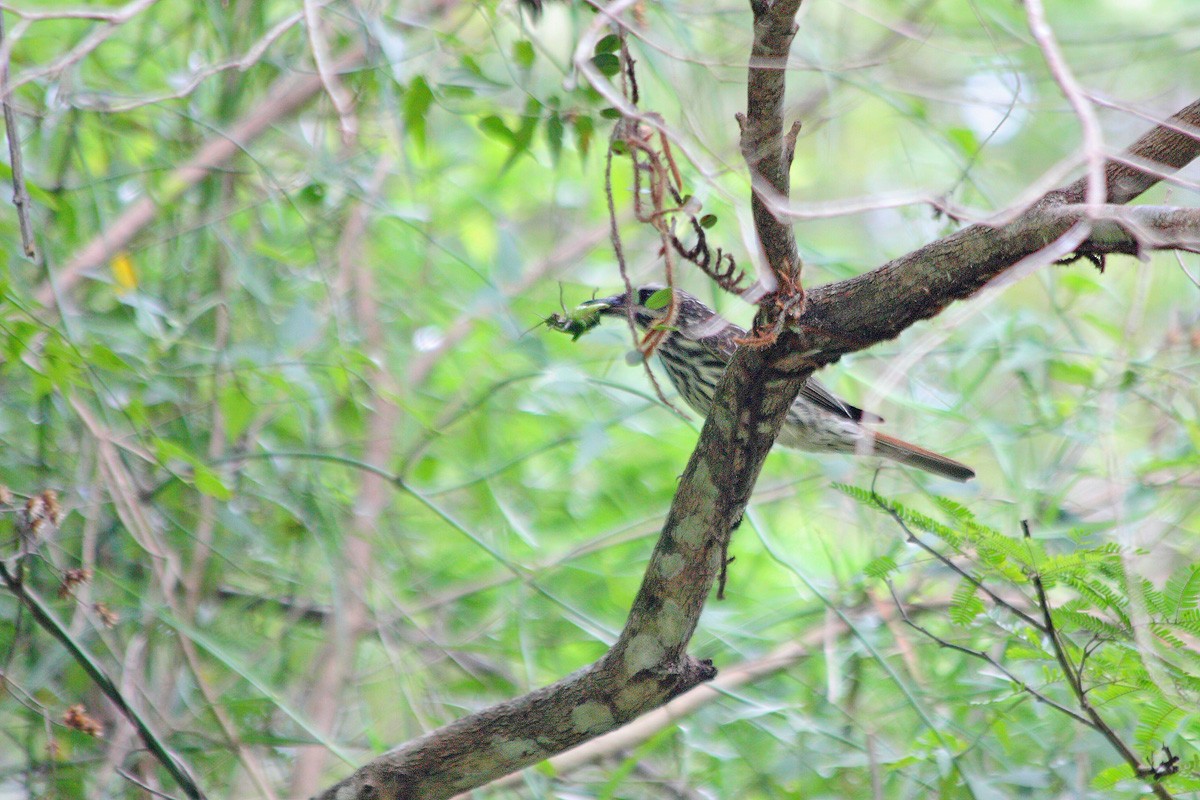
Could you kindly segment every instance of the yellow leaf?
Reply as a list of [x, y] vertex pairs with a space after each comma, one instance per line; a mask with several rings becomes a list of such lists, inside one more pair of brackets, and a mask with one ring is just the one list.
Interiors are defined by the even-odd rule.
[[122, 251], [113, 258], [110, 264], [111, 269], [120, 294], [124, 294], [137, 288], [137, 280], [132, 259], [127, 252]]

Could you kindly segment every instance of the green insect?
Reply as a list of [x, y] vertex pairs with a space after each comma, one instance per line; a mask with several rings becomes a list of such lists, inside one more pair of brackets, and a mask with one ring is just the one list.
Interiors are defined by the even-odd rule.
[[552, 314], [544, 319], [543, 324], [552, 329], [559, 332], [570, 334], [573, 341], [577, 341], [580, 337], [601, 323], [600, 314], [604, 306], [588, 305], [581, 305], [569, 311], [564, 308], [562, 314]]

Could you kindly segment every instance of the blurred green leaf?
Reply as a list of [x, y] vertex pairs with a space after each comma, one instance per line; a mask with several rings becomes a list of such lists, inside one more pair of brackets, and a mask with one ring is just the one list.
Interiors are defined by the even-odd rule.
[[612, 77], [616, 75], [620, 72], [620, 58], [610, 53], [601, 53], [594, 56], [592, 61], [598, 71], [602, 74], [608, 77]]
[[528, 70], [533, 66], [536, 55], [532, 42], [525, 40], [519, 40], [513, 43], [513, 61], [522, 69]]
[[427, 114], [433, 102], [434, 97], [431, 89], [423, 77], [417, 76], [411, 81], [404, 97], [404, 118], [405, 126], [411, 134], [419, 149], [424, 151], [426, 146]]

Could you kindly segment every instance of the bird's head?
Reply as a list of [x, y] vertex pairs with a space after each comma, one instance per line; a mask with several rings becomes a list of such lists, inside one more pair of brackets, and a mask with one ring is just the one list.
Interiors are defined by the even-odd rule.
[[[628, 293], [590, 300], [581, 304], [581, 308], [598, 308], [601, 315], [626, 318], [632, 306], [632, 315], [638, 327], [644, 330], [665, 319], [669, 309], [672, 291], [660, 284], [647, 284]], [[674, 327], [687, 330], [707, 322], [715, 313], [693, 296], [679, 289], [673, 289], [678, 311]]]

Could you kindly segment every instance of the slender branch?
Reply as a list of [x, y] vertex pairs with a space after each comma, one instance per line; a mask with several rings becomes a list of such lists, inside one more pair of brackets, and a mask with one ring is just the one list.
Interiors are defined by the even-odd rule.
[[[48, 65], [40, 65], [35, 69], [26, 70], [17, 76], [16, 81], [6, 88], [9, 93], [26, 84], [48, 75], [57, 75], [83, 59], [120, 31], [123, 26], [158, 2], [158, 0], [133, 0], [117, 10], [102, 17], [92, 16], [87, 18], [108, 23], [96, 26], [65, 54]], [[14, 12], [21, 18], [13, 31], [13, 40], [17, 39], [37, 16]], [[11, 52], [12, 40], [0, 47], [0, 58], [7, 62]], [[72, 16], [69, 11], [64, 16]]]
[[1086, 163], [1085, 188], [1085, 200], [1088, 207], [1093, 208], [1102, 202], [1106, 192], [1104, 185], [1104, 145], [1097, 116], [1076, 79], [1067, 64], [1051, 28], [1046, 20], [1042, 0], [1023, 0], [1030, 30], [1042, 53], [1050, 72], [1078, 119], [1082, 132], [1082, 144]]
[[951, 642], [938, 636], [928, 629], [912, 620], [909, 615], [903, 602], [897, 595], [891, 580], [886, 583], [903, 622], [944, 648], [953, 650], [986, 662], [1001, 673], [1019, 688], [1036, 699], [1082, 724], [1095, 729], [1096, 725], [1093, 721], [1051, 699], [1018, 677], [988, 653]]
[[19, 573], [11, 572], [4, 560], [0, 559], [0, 577], [9, 589], [30, 612], [34, 620], [62, 645], [93, 682], [131, 724], [147, 749], [171, 776], [190, 799], [203, 800], [204, 795], [181, 762], [173, 756], [158, 736], [136, 710], [131, 707], [113, 681], [89, 652], [70, 635], [69, 631], [32, 588], [25, 585]]
[[24, 177], [23, 162], [19, 133], [12, 101], [8, 88], [9, 78], [9, 58], [4, 47], [5, 33], [2, 13], [0, 13], [0, 52], [4, 53], [0, 65], [0, 103], [2, 103], [6, 135], [8, 142], [14, 192], [13, 201], [18, 217], [23, 249], [26, 256], [30, 258], [37, 258], [37, 249], [30, 218], [30, 198]]
[[303, 0], [305, 25], [315, 66], [323, 87], [338, 115], [343, 144], [350, 145], [357, 136], [357, 120], [352, 112], [352, 99], [341, 83], [336, 73], [330, 69], [328, 46], [320, 25], [320, 6], [316, 0]]

